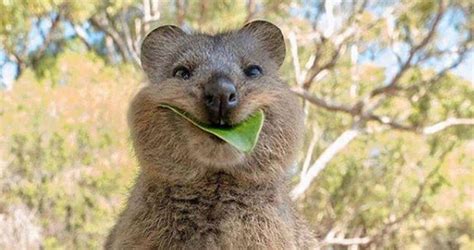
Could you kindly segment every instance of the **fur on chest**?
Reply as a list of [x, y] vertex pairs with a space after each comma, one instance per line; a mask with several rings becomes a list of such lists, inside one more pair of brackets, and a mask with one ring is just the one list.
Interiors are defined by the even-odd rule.
[[[275, 189], [264, 186], [242, 187], [231, 178], [225, 175], [217, 175], [198, 185], [177, 185], [161, 187], [157, 186], [149, 186], [144, 197], [149, 221], [154, 222], [156, 227], [161, 227], [158, 231], [162, 235], [156, 237], [166, 238], [170, 241], [183, 242], [204, 242], [208, 245], [212, 242], [216, 243], [221, 238], [229, 239], [229, 235], [254, 235], [267, 227], [276, 230], [278, 224], [284, 221], [282, 203], [279, 199]], [[282, 218], [276, 221], [275, 218]]]

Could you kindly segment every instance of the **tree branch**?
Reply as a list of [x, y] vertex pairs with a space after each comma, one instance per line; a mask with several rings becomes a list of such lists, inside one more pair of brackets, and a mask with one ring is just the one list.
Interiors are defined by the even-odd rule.
[[312, 159], [314, 149], [316, 145], [318, 139], [320, 135], [313, 129], [313, 136], [310, 142], [307, 150], [305, 159], [303, 163], [302, 169], [300, 175], [302, 179], [306, 174]]
[[43, 42], [40, 48], [34, 52], [34, 55], [31, 61], [32, 63], [33, 64], [40, 60], [43, 56], [53, 39], [53, 35], [59, 24], [61, 19], [61, 15], [62, 15], [59, 11], [51, 21], [51, 26], [48, 33], [45, 37]]
[[208, 13], [209, 5], [209, 0], [201, 0], [200, 2], [199, 9], [200, 13], [201, 13], [197, 21], [198, 22], [198, 26], [202, 27], [203, 26], [205, 22], [207, 17], [206, 13]]
[[295, 77], [296, 82], [298, 86], [302, 86], [302, 74], [298, 53], [298, 46], [297, 42], [296, 35], [294, 32], [290, 32], [288, 36], [288, 38], [290, 45], [291, 58], [292, 58], [293, 65]]
[[83, 27], [82, 27], [78, 24], [71, 23], [75, 32], [77, 36], [84, 44], [87, 48], [87, 50], [91, 50], [92, 48], [92, 46], [88, 43], [87, 38], [87, 33], [84, 29]]
[[460, 46], [458, 50], [457, 57], [457, 58], [454, 62], [440, 70], [437, 74], [432, 77], [428, 79], [412, 85], [406, 88], [402, 89], [403, 91], [407, 91], [415, 89], [420, 86], [422, 86], [426, 85], [431, 86], [439, 80], [444, 76], [451, 70], [455, 68], [461, 64], [464, 60], [469, 49], [468, 47], [468, 43], [472, 40], [472, 35], [470, 32], [468, 39], [466, 39]]
[[369, 120], [376, 121], [381, 124], [386, 125], [394, 129], [416, 133], [425, 135], [429, 135], [437, 133], [449, 127], [454, 126], [459, 126], [461, 125], [470, 126], [474, 125], [474, 119], [468, 118], [448, 118], [447, 120], [439, 122], [430, 126], [425, 127], [421, 128], [417, 126], [413, 126], [405, 125], [395, 121], [388, 117], [382, 116], [378, 116], [371, 114]]
[[176, 21], [179, 27], [181, 27], [184, 25], [186, 10], [186, 4], [184, 0], [176, 0]]
[[369, 114], [368, 116], [367, 114], [367, 119], [371, 121], [375, 121], [383, 125], [386, 125], [394, 129], [405, 131], [417, 132], [417, 127], [408, 125], [405, 125], [393, 120], [394, 119], [387, 116], [378, 116], [373, 114]]
[[325, 240], [321, 243], [324, 245], [342, 245], [346, 246], [357, 245], [364, 245], [369, 243], [371, 239], [370, 237], [364, 237], [362, 238], [337, 238], [323, 239]]
[[416, 53], [428, 44], [428, 42], [432, 39], [438, 25], [440, 21], [444, 14], [444, 3], [440, 0], [438, 11], [436, 15], [432, 25], [428, 33], [419, 44], [411, 48], [407, 60], [403, 64], [400, 69], [397, 73], [392, 79], [388, 85], [374, 89], [369, 96], [373, 97], [381, 94], [385, 94], [390, 92], [396, 89], [399, 80], [411, 66], [411, 63]]
[[329, 111], [333, 111], [340, 112], [352, 115], [353, 117], [358, 116], [362, 119], [369, 121], [375, 121], [383, 125], [386, 125], [394, 129], [428, 135], [431, 134], [436, 133], [451, 126], [462, 125], [473, 125], [473, 119], [463, 118], [450, 118], [445, 121], [436, 124], [428, 127], [423, 128], [417, 127], [419, 126], [408, 125], [395, 121], [394, 119], [387, 116], [376, 115], [370, 112], [362, 112], [362, 103], [360, 102], [352, 106], [348, 106], [328, 101], [318, 97], [301, 88], [296, 87], [291, 89], [294, 93], [300, 96], [309, 102], [319, 107], [321, 107]]
[[339, 57], [343, 50], [344, 46], [346, 46], [346, 42], [356, 30], [352, 27], [346, 30], [341, 34], [333, 40], [336, 41], [336, 49], [332, 53], [330, 57], [331, 59], [327, 62], [319, 66], [319, 62], [318, 58], [320, 58], [319, 52], [317, 52], [316, 58], [306, 74], [305, 73], [306, 77], [302, 85], [304, 89], [309, 89], [311, 84], [318, 75], [325, 70], [332, 68], [336, 63]]
[[7, 56], [10, 61], [14, 63], [16, 63], [18, 72], [17, 73], [15, 76], [15, 80], [16, 79], [19, 77], [26, 66], [25, 62], [18, 54], [13, 51], [10, 51], [6, 50], [7, 52]]
[[376, 121], [382, 124], [398, 130], [407, 131], [426, 135], [430, 135], [441, 131], [451, 126], [464, 125], [474, 125], [474, 119], [466, 118], [450, 118], [446, 120], [424, 128], [420, 128], [416, 126], [409, 126], [393, 121], [391, 118], [382, 116], [377, 116], [373, 114], [363, 114], [354, 110], [357, 105], [351, 108], [345, 107], [339, 105], [329, 104], [323, 100], [310, 96], [307, 100], [319, 106], [330, 110], [343, 112], [351, 114], [359, 114], [361, 120], [355, 123], [351, 129], [344, 132], [324, 151], [308, 170], [301, 173], [300, 181], [290, 193], [290, 197], [294, 200], [298, 199], [309, 187], [311, 183], [317, 176], [337, 154], [362, 132], [361, 124], [367, 120], [371, 120]]
[[457, 126], [462, 125], [473, 126], [474, 124], [474, 119], [470, 118], [448, 118], [447, 120], [440, 122], [437, 123], [433, 125], [423, 128], [422, 131], [423, 134], [428, 135], [434, 134], [452, 126]]
[[332, 159], [353, 140], [362, 132], [360, 121], [354, 124], [352, 128], [346, 131], [339, 136], [319, 157], [308, 170], [306, 174], [302, 176], [299, 182], [290, 193], [291, 200], [295, 200], [301, 197], [304, 192], [309, 188], [311, 183], [316, 177], [327, 165], [331, 159]]
[[[304, 89], [309, 89], [312, 83], [322, 73], [327, 71], [335, 66], [339, 58], [344, 52], [347, 45], [347, 41], [357, 32], [356, 26], [352, 23], [356, 22], [356, 16], [361, 14], [365, 9], [369, 1], [365, 0], [360, 2], [360, 6], [356, 7], [356, 3], [354, 3], [353, 10], [342, 26], [343, 27], [347, 27], [336, 35], [329, 38], [322, 36], [321, 38], [323, 43], [330, 40], [334, 42], [335, 49], [331, 52], [330, 59], [326, 62], [322, 64], [319, 59], [321, 58], [321, 51], [317, 50], [315, 54], [311, 65], [306, 72], [303, 72], [303, 80], [301, 84]], [[368, 25], [367, 29], [370, 29], [376, 23], [372, 23]], [[321, 5], [327, 2], [322, 1]]]
[[141, 31], [143, 32], [139, 35], [144, 36], [150, 29], [150, 23], [156, 21], [160, 19], [161, 14], [159, 10], [159, 5], [158, 1], [150, 0], [143, 0], [143, 11], [144, 17], [143, 15], [142, 26]]
[[357, 105], [352, 106], [354, 107], [347, 106], [329, 101], [325, 100], [314, 95], [310, 93], [306, 90], [302, 88], [296, 87], [291, 89], [294, 93], [303, 98], [309, 102], [315, 105], [327, 109], [325, 110], [333, 111], [337, 111], [346, 113], [351, 114], [356, 114], [358, 109], [354, 109]]
[[139, 66], [140, 64], [140, 60], [138, 55], [140, 53], [138, 52], [139, 48], [135, 48], [135, 44], [132, 38], [132, 37], [129, 24], [126, 22], [125, 18], [125, 14], [123, 11], [119, 16], [119, 21], [122, 28], [123, 37], [124, 37], [128, 52], [134, 63]]
[[90, 21], [93, 26], [99, 30], [104, 32], [107, 36], [109, 36], [117, 47], [119, 52], [122, 59], [126, 61], [130, 60], [130, 57], [128, 53], [127, 47], [125, 43], [119, 34], [112, 28], [111, 27], [107, 20], [105, 22], [96, 16], [90, 17]]
[[247, 10], [247, 15], [245, 21], [245, 23], [251, 21], [254, 17], [256, 13], [256, 4], [255, 0], [247, 0], [246, 8]]
[[411, 201], [407, 209], [399, 216], [384, 225], [378, 232], [373, 235], [360, 238], [349, 238], [347, 239], [334, 237], [334, 233], [331, 231], [325, 238], [322, 243], [322, 245], [364, 245], [371, 244], [380, 240], [383, 236], [392, 231], [395, 226], [408, 218], [412, 214], [413, 214], [416, 208], [419, 204], [423, 196], [425, 190], [429, 181], [433, 178], [439, 169], [441, 165], [439, 165], [430, 171], [430, 172], [427, 176], [419, 186], [417, 193]]
[[[381, 230], [378, 231], [375, 235], [371, 236], [367, 244], [370, 244], [375, 242], [388, 233], [393, 230], [393, 227], [407, 219], [411, 214], [413, 214], [416, 208], [419, 204], [423, 196], [425, 190], [429, 182], [435, 175], [438, 171], [441, 166], [442, 165], [438, 165], [430, 171], [423, 181], [420, 184], [417, 193], [411, 201], [407, 209], [399, 216], [384, 225]], [[443, 157], [446, 155], [445, 153]]]

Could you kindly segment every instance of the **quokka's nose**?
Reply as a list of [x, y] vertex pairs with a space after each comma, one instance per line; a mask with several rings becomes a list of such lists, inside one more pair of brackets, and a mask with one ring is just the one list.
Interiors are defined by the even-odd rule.
[[204, 90], [204, 100], [207, 110], [209, 114], [209, 118], [212, 124], [221, 125], [228, 125], [228, 118], [229, 112], [237, 106], [239, 102], [239, 97], [236, 88], [234, 84], [228, 77], [224, 76], [217, 76], [212, 78], [210, 82], [205, 85]]

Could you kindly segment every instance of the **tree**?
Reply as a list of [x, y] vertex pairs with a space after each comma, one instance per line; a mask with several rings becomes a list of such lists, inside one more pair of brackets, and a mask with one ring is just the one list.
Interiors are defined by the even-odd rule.
[[[295, 86], [292, 90], [313, 107], [307, 107], [309, 117], [320, 114], [317, 110], [323, 109], [330, 112], [333, 124], [335, 113], [345, 114], [339, 119], [342, 125], [333, 125], [340, 134], [323, 149], [315, 150], [317, 140], [322, 138], [321, 133], [314, 133], [307, 147], [298, 182], [291, 192], [291, 197], [295, 200], [302, 198], [309, 190], [313, 182], [338, 154], [348, 147], [351, 142], [363, 136], [373, 136], [379, 133], [388, 134], [395, 130], [415, 134], [428, 140], [452, 126], [465, 126], [460, 130], [467, 130], [468, 138], [472, 138], [473, 112], [472, 106], [466, 110], [459, 110], [459, 106], [473, 94], [472, 87], [463, 83], [460, 87], [465, 96], [460, 98], [459, 102], [443, 100], [443, 91], [454, 93], [445, 88], [452, 84], [457, 85], [448, 72], [462, 62], [473, 49], [472, 26], [468, 21], [471, 15], [467, 12], [470, 7], [470, 3], [422, 2], [401, 2], [385, 7], [385, 11], [378, 15], [373, 13], [374, 6], [367, 1], [356, 1], [335, 6], [333, 1], [325, 1], [323, 11], [319, 8], [308, 29], [300, 32], [292, 31], [289, 36], [294, 75]], [[345, 228], [340, 225], [348, 222], [337, 223], [337, 227], [327, 230], [324, 244], [358, 245], [375, 244], [416, 211], [427, 187], [441, 166], [437, 164], [420, 182], [419, 187], [405, 212], [390, 211], [391, 217], [374, 233], [348, 232], [354, 225]], [[373, 65], [361, 63], [359, 58], [372, 51], [376, 50], [376, 56], [395, 57], [397, 64], [395, 72], [384, 77], [380, 77], [380, 71], [374, 70]], [[453, 19], [455, 15], [463, 15], [466, 21], [455, 24], [462, 35], [458, 35], [457, 42], [449, 47], [440, 46], [439, 37], [443, 23]], [[299, 52], [300, 47], [307, 48], [312, 43], [316, 44], [315, 52]], [[434, 62], [440, 65], [436, 70], [426, 70], [426, 65]], [[309, 58], [304, 70], [300, 65], [300, 57]], [[344, 239], [349, 234], [355, 234], [354, 239]], [[308, 128], [315, 127], [310, 119]], [[452, 149], [447, 149], [441, 154], [446, 154]], [[433, 115], [436, 111], [443, 114]], [[370, 76], [378, 79], [374, 82]], [[445, 108], [435, 107], [441, 105]]]
[[[0, 115], [11, 124], [29, 124], [22, 129], [0, 124], [0, 141], [5, 141], [0, 149], [0, 158], [5, 159], [7, 180], [19, 180], [0, 183], [0, 204], [19, 203], [25, 214], [37, 213], [43, 233], [43, 246], [94, 247], [99, 245], [112, 218], [101, 218], [103, 211], [117, 213], [122, 195], [118, 190], [132, 180], [133, 158], [125, 151], [126, 126], [118, 119], [124, 112], [113, 103], [100, 99], [84, 103], [73, 97], [74, 90], [94, 96], [109, 92], [115, 98], [127, 99], [123, 89], [128, 93], [138, 84], [140, 42], [149, 30], [158, 25], [172, 23], [186, 30], [198, 29], [213, 32], [226, 28], [240, 27], [245, 21], [263, 18], [276, 23], [287, 37], [287, 58], [282, 68], [282, 76], [304, 103], [306, 124], [305, 143], [293, 173], [294, 186], [290, 195], [321, 237], [322, 247], [375, 248], [400, 248], [412, 244], [419, 248], [472, 246], [473, 217], [468, 203], [472, 194], [472, 167], [474, 144], [474, 93], [472, 83], [453, 73], [462, 66], [469, 67], [474, 55], [472, 1], [359, 1], [299, 0], [197, 1], [193, 0], [45, 1], [4, 1], [0, 3], [0, 65], [10, 63], [18, 67], [16, 86], [12, 93], [0, 92]], [[92, 113], [106, 126], [82, 122], [82, 117], [94, 110], [94, 105], [105, 105], [111, 114]], [[112, 181], [105, 173], [115, 172], [107, 160], [119, 156], [126, 173], [116, 173]], [[70, 197], [62, 192], [70, 186], [78, 195]], [[57, 101], [66, 107], [61, 111], [51, 110]], [[81, 172], [84, 177], [74, 179], [73, 171]], [[55, 111], [67, 118], [56, 120]], [[76, 204], [67, 208], [63, 200]], [[453, 206], [441, 206], [448, 199]], [[56, 126], [45, 127], [39, 121]], [[65, 181], [58, 180], [56, 176], [65, 176]], [[96, 232], [90, 228], [101, 225]], [[121, 152], [118, 156], [109, 152]]]

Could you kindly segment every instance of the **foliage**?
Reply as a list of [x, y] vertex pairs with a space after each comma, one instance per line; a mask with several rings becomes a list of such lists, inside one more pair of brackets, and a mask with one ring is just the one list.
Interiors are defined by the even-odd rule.
[[265, 117], [263, 111], [260, 110], [254, 114], [246, 120], [234, 126], [230, 127], [221, 127], [211, 126], [207, 124], [203, 124], [195, 120], [191, 117], [187, 116], [186, 112], [183, 111], [178, 108], [171, 106], [167, 104], [161, 104], [160, 106], [171, 110], [200, 129], [208, 133], [212, 134], [226, 142], [242, 152], [248, 153], [252, 151], [256, 144], [258, 140], [259, 135], [262, 128]]
[[[293, 173], [293, 185], [298, 187], [312, 165], [322, 166], [297, 201], [297, 207], [306, 217], [326, 248], [363, 247], [385, 248], [470, 249], [474, 246], [473, 186], [474, 128], [470, 122], [474, 116], [474, 84], [451, 73], [473, 52], [471, 1], [403, 1], [392, 3], [356, 1], [341, 1], [339, 7], [330, 5], [336, 1], [303, 0], [299, 1], [157, 1], [70, 1], [54, 0], [16, 1], [6, 0], [0, 3], [0, 65], [13, 62], [19, 69], [12, 90], [0, 90], [0, 238], [0, 249], [17, 243], [25, 248], [66, 249], [95, 249], [100, 247], [122, 206], [137, 169], [128, 138], [126, 111], [130, 99], [145, 79], [138, 67], [139, 43], [148, 30], [160, 24], [175, 23], [186, 29], [199, 29], [212, 32], [237, 27], [247, 20], [265, 18], [279, 25], [287, 38], [287, 58], [281, 70], [282, 76], [297, 94], [305, 98], [306, 138]], [[325, 162], [321, 160], [347, 130], [356, 134]], [[469, 119], [467, 125], [462, 123], [431, 133], [433, 125], [453, 117]], [[451, 28], [452, 39], [446, 42], [442, 32]], [[15, 235], [14, 230], [28, 234]], [[341, 239], [355, 241], [346, 244]]]
[[2, 122], [0, 126], [2, 145], [0, 153], [2, 159], [8, 161], [1, 168], [1, 189], [0, 204], [7, 207], [16, 204], [26, 204], [36, 216], [36, 222], [42, 229], [42, 240], [45, 248], [66, 248], [95, 249], [100, 247], [109, 227], [113, 224], [114, 216], [118, 212], [136, 170], [128, 140], [125, 119], [125, 112], [132, 93], [139, 85], [140, 73], [128, 66], [114, 67], [106, 66], [103, 61], [92, 54], [85, 55], [72, 52], [66, 52], [58, 56], [57, 83], [46, 80], [38, 81], [31, 72], [25, 72], [15, 85], [14, 91], [1, 93], [0, 104]]

